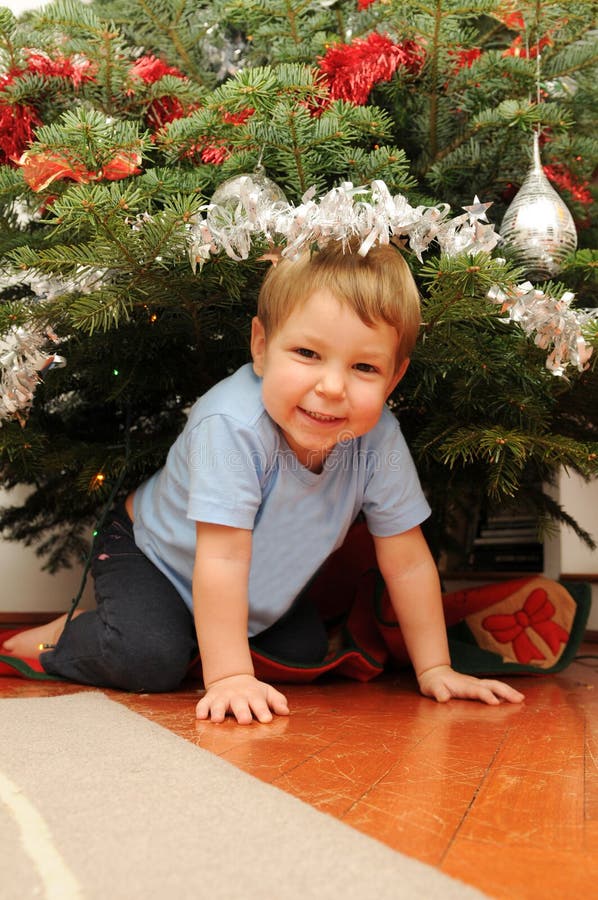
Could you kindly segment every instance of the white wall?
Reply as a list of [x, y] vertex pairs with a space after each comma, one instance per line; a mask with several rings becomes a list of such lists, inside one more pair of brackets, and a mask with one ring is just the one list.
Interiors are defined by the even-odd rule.
[[[562, 470], [559, 478], [558, 489], [561, 504], [593, 537], [598, 544], [598, 481], [587, 483], [575, 473], [568, 474]], [[597, 583], [592, 585], [592, 609], [588, 625], [589, 629], [598, 631], [598, 550], [592, 550], [579, 540], [570, 528], [562, 528], [560, 534], [560, 572], [564, 574], [576, 574], [593, 575]]]
[[[51, 0], [2, 0], [0, 6], [8, 7], [13, 13], [17, 17], [25, 11], [42, 7], [46, 5]], [[82, 3], [89, 3], [91, 0], [78, 0]]]
[[[560, 476], [559, 483], [561, 502], [569, 513], [591, 534], [598, 544], [598, 481], [587, 483], [575, 473], [569, 474], [563, 471]], [[579, 540], [571, 529], [566, 528], [561, 531], [561, 570], [566, 573], [579, 573], [594, 574], [598, 579], [598, 550], [592, 550]]]
[[[0, 613], [29, 612], [63, 612], [68, 610], [74, 597], [78, 591], [83, 567], [62, 571], [53, 576], [42, 570], [43, 560], [36, 556], [34, 550], [19, 543], [0, 540]], [[26, 495], [26, 491], [18, 488], [10, 492], [0, 490], [0, 505], [17, 505]], [[81, 603], [82, 607], [93, 606], [93, 592], [89, 579]]]
[[24, 11], [37, 8], [45, 5], [43, 0], [2, 0], [1, 6], [7, 7], [12, 11], [15, 16], [19, 16]]

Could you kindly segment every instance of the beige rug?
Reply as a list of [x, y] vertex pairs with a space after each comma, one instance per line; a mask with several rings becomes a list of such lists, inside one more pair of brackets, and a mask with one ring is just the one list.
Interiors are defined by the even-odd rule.
[[283, 792], [261, 782], [95, 691], [50, 698], [0, 700], [0, 897], [4, 900], [172, 900], [387, 900], [419, 898], [423, 900], [472, 900], [483, 895], [426, 865], [395, 852]]

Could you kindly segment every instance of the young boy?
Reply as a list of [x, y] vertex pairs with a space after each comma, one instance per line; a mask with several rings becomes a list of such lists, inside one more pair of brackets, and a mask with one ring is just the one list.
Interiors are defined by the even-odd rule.
[[437, 571], [419, 526], [430, 513], [398, 424], [385, 403], [407, 368], [420, 323], [419, 296], [407, 265], [394, 246], [373, 247], [365, 257], [333, 243], [317, 253], [278, 263], [266, 276], [251, 329], [252, 361], [198, 399], [163, 468], [127, 498], [126, 509], [116, 513], [97, 540], [93, 568], [98, 609], [78, 614], [65, 629], [63, 620], [17, 636], [5, 644], [4, 651], [33, 656], [25, 642], [51, 645], [39, 658], [45, 671], [80, 682], [131, 690], [170, 691], [180, 683], [199, 646], [206, 692], [196, 707], [197, 718], [221, 722], [231, 713], [241, 725], [289, 714], [285, 695], [255, 677], [250, 647], [296, 663], [317, 663], [327, 655], [327, 634], [317, 612], [301, 594], [304, 587], [343, 540], [360, 511], [374, 540], [377, 560], [423, 694], [443, 702], [457, 696], [491, 703], [522, 701], [523, 695], [501, 682], [470, 677], [451, 670]]

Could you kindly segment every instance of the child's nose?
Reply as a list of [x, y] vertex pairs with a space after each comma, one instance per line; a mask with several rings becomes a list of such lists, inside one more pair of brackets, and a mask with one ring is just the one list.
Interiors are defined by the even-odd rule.
[[327, 368], [322, 372], [316, 388], [316, 392], [322, 395], [335, 398], [339, 397], [342, 398], [345, 394], [345, 382], [342, 372], [332, 368]]

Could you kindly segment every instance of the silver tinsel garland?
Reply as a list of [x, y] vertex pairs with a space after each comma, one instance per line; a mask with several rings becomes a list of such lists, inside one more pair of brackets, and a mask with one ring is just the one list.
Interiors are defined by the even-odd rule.
[[[35, 391], [47, 372], [53, 368], [66, 366], [66, 359], [52, 352], [51, 345], [60, 340], [49, 326], [34, 327], [22, 325], [11, 327], [0, 339], [0, 422], [16, 418], [23, 424], [33, 401]], [[22, 285], [34, 294], [38, 302], [45, 302], [64, 294], [76, 292], [89, 293], [105, 282], [106, 270], [83, 267], [75, 277], [67, 279], [15, 271], [0, 278], [0, 290]]]
[[406, 242], [420, 260], [432, 241], [436, 241], [444, 253], [491, 251], [500, 239], [491, 224], [484, 224], [486, 204], [475, 203], [459, 216], [449, 219], [450, 205], [412, 207], [403, 195], [392, 195], [383, 180], [373, 181], [369, 187], [356, 187], [350, 181], [330, 190], [317, 201], [315, 187], [306, 192], [298, 206], [289, 204], [276, 184], [259, 172], [230, 179], [217, 189], [210, 204], [205, 207], [206, 217], [199, 215], [190, 228], [190, 260], [194, 269], [222, 251], [237, 261], [247, 259], [254, 239], [285, 245], [281, 252], [283, 257], [296, 258], [302, 251], [315, 245], [321, 248], [331, 241], [347, 242], [356, 237], [362, 242], [358, 252], [364, 256], [375, 243], [387, 243], [392, 239]]
[[[222, 252], [238, 262], [248, 258], [253, 241], [270, 244], [273, 254], [295, 259], [305, 249], [324, 246], [331, 241], [360, 240], [359, 254], [365, 255], [374, 244], [393, 242], [407, 246], [420, 259], [434, 240], [443, 254], [491, 252], [501, 239], [485, 216], [490, 203], [480, 203], [478, 198], [459, 215], [451, 218], [448, 204], [412, 207], [403, 195], [392, 195], [383, 181], [373, 181], [369, 187], [357, 187], [348, 181], [317, 199], [314, 187], [305, 194], [297, 207], [289, 204], [278, 186], [258, 170], [254, 174], [237, 176], [222, 184], [188, 229], [190, 261], [194, 271]], [[581, 371], [586, 367], [593, 350], [581, 333], [586, 324], [597, 316], [596, 310], [572, 310], [573, 293], [556, 298], [546, 295], [527, 282], [504, 291], [496, 286], [487, 296], [501, 305], [510, 320], [518, 323], [537, 345], [550, 351], [546, 365], [556, 375], [562, 375], [569, 364]], [[51, 330], [22, 328], [14, 328], [0, 338], [0, 421], [22, 416], [30, 408], [36, 386], [47, 369], [66, 362], [50, 352], [48, 342], [56, 339]], [[72, 280], [17, 273], [0, 279], [0, 289], [25, 283], [40, 301], [75, 291], [90, 294], [109, 279], [109, 271], [85, 267]], [[150, 217], [147, 213], [130, 221], [131, 230], [141, 230]]]
[[546, 366], [554, 375], [562, 376], [569, 363], [581, 371], [587, 368], [593, 349], [583, 336], [583, 328], [591, 322], [598, 319], [598, 309], [572, 309], [571, 305], [576, 296], [571, 292], [565, 292], [561, 297], [553, 297], [534, 287], [531, 282], [523, 282], [504, 291], [498, 285], [489, 290], [488, 297], [501, 306], [502, 310], [507, 313], [507, 320], [518, 323], [528, 337], [532, 338], [537, 346], [550, 351], [547, 357]]
[[65, 360], [58, 355], [47, 352], [49, 342], [58, 342], [58, 337], [48, 328], [41, 330], [33, 330], [22, 327], [12, 327], [0, 340], [0, 420], [16, 417], [23, 423], [23, 414], [31, 407], [35, 390], [45, 374], [50, 368], [65, 366]]
[[[365, 255], [372, 246], [392, 240], [408, 245], [420, 260], [433, 240], [443, 253], [450, 256], [460, 253], [491, 252], [501, 239], [485, 216], [490, 203], [481, 203], [476, 196], [472, 205], [463, 208], [464, 214], [449, 218], [449, 205], [412, 207], [403, 195], [392, 195], [383, 181], [373, 181], [369, 187], [356, 187], [348, 181], [317, 199], [313, 188], [305, 194], [297, 207], [289, 205], [279, 187], [259, 171], [231, 178], [216, 190], [204, 218], [200, 216], [190, 228], [190, 260], [194, 271], [222, 251], [235, 260], [247, 259], [254, 239], [271, 242], [282, 257], [295, 258], [304, 250], [315, 245], [321, 247], [332, 241], [347, 242], [356, 237], [360, 242], [359, 253]], [[510, 320], [519, 324], [538, 346], [550, 350], [546, 364], [553, 374], [562, 375], [570, 363], [580, 371], [586, 368], [593, 349], [581, 333], [586, 324], [596, 318], [596, 310], [572, 309], [573, 295], [570, 291], [559, 298], [548, 295], [527, 282], [512, 287], [507, 294], [495, 287], [488, 296], [502, 305]]]

